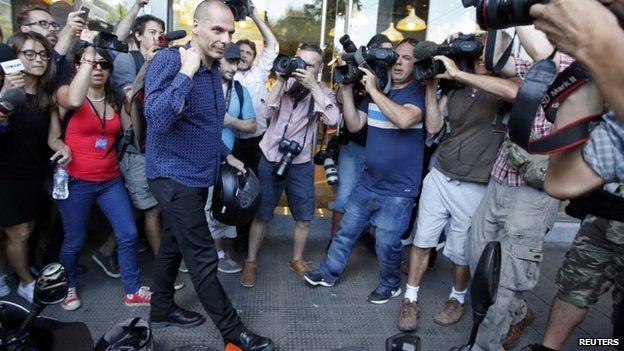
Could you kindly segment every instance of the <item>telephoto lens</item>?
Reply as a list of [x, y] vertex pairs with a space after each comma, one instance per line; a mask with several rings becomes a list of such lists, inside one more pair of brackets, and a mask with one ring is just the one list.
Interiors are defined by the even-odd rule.
[[323, 163], [324, 166], [327, 183], [330, 185], [337, 185], [339, 182], [338, 173], [334, 160], [330, 157], [326, 157]]
[[538, 3], [545, 4], [549, 3], [549, 0], [462, 0], [463, 7], [476, 7], [477, 22], [481, 28], [485, 30], [496, 29], [503, 29], [516, 26], [520, 26], [532, 24], [534, 20], [529, 13], [531, 6]]

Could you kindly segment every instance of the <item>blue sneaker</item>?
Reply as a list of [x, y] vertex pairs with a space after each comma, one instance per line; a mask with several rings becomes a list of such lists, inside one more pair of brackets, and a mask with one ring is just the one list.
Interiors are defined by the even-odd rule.
[[322, 275], [321, 271], [317, 269], [318, 270], [313, 270], [309, 271], [304, 274], [304, 279], [311, 285], [316, 286], [320, 285], [326, 287], [330, 287], [334, 286], [335, 283], [330, 283], [325, 280]]
[[2, 273], [0, 273], [0, 297], [3, 297], [9, 295], [11, 291], [6, 282], [6, 274]]
[[401, 292], [401, 287], [394, 289], [389, 289], [385, 287], [378, 286], [375, 290], [368, 295], [367, 301], [374, 304], [383, 304], [387, 302], [392, 298], [400, 296]]

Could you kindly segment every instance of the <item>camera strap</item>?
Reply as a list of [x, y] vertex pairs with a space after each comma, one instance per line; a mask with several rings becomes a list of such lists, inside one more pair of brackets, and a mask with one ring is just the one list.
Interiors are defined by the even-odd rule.
[[[301, 146], [304, 147], [307, 140], [307, 136], [310, 124], [312, 123], [314, 112], [314, 108], [315, 100], [313, 96], [311, 94], [310, 99], [310, 101], [308, 107], [307, 115], [306, 116], [308, 119], [306, 126], [303, 142]], [[295, 110], [298, 105], [299, 101], [295, 101], [287, 123], [284, 128], [284, 133], [283, 131], [282, 139], [285, 139], [287, 131], [288, 125], [290, 124], [293, 114]]]
[[542, 107], [545, 111], [547, 120], [553, 124], [556, 116], [556, 109], [552, 106], [557, 102], [562, 101], [589, 80], [589, 75], [577, 60], [571, 66], [558, 75], [556, 66], [552, 58], [553, 54], [551, 58], [535, 63], [528, 72], [518, 93], [512, 110], [509, 125], [509, 135], [511, 140], [529, 152], [535, 154], [548, 154], [561, 152], [585, 143], [589, 138], [591, 124], [595, 121], [601, 119], [600, 115], [584, 117], [564, 126], [550, 134], [532, 141], [531, 134], [538, 109]]
[[[361, 46], [354, 54], [354, 58], [356, 62], [359, 67], [363, 67], [372, 72], [374, 72], [374, 71], [367, 62], [365, 58], [364, 59], [363, 50]], [[392, 80], [391, 71], [388, 67], [388, 69], [386, 69], [387, 78], [386, 82], [387, 81], [386, 85], [383, 89], [383, 93], [387, 95], [391, 89], [392, 84]]]
[[498, 30], [489, 30], [487, 36], [486, 49], [485, 56], [485, 66], [487, 70], [494, 73], [499, 74], [507, 63], [511, 55], [515, 41], [516, 33], [509, 44], [499, 59], [495, 64], [494, 61], [494, 57], [496, 46], [496, 42], [498, 35]]

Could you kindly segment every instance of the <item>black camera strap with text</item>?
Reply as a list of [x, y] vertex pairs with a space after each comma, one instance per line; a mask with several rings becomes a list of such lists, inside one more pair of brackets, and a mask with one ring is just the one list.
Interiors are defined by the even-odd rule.
[[585, 143], [589, 138], [591, 124], [595, 121], [600, 119], [601, 115], [584, 117], [562, 127], [552, 133], [532, 141], [531, 134], [538, 109], [542, 107], [545, 111], [547, 120], [553, 124], [556, 116], [557, 109], [553, 108], [554, 104], [563, 100], [589, 80], [589, 75], [577, 60], [559, 75], [555, 64], [552, 60], [553, 55], [548, 59], [542, 60], [534, 64], [528, 72], [518, 93], [512, 109], [509, 125], [509, 135], [511, 140], [529, 152], [535, 154], [548, 154], [561, 152]]

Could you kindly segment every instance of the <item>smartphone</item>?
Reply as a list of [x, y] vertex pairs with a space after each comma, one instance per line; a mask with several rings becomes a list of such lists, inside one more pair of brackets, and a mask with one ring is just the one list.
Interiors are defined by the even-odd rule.
[[89, 8], [85, 6], [81, 6], [79, 10], [85, 12], [79, 15], [85, 22], [86, 24], [88, 21], [88, 17], [90, 12], [90, 8]]

